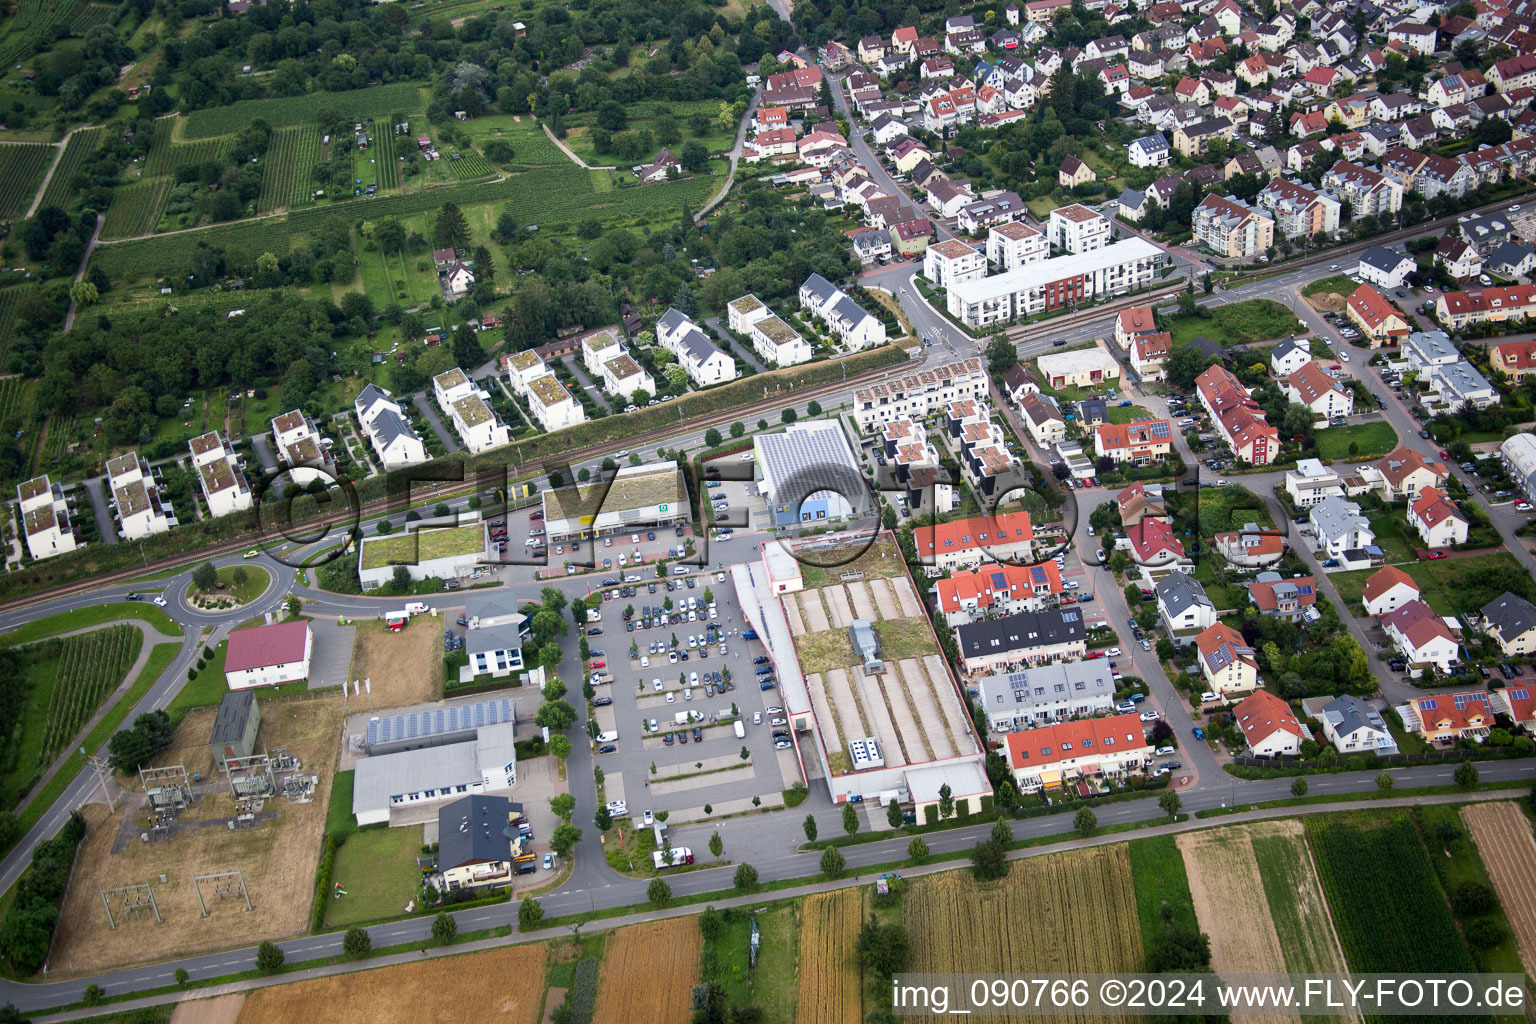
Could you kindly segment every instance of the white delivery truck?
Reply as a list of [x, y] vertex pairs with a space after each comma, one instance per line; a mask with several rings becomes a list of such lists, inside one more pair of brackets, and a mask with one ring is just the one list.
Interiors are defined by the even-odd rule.
[[428, 605], [424, 602], [408, 602], [405, 606], [405, 611], [410, 614], [425, 614], [430, 610]]
[[601, 743], [610, 743], [617, 742], [619, 735], [616, 731], [606, 731], [598, 733], [597, 740]]
[[653, 851], [653, 864], [656, 870], [660, 870], [664, 868], [681, 866], [694, 863], [694, 858], [690, 849], [685, 847], [679, 847], [670, 849], [670, 859], [665, 857], [663, 851]]
[[734, 731], [737, 738], [745, 738], [745, 730], [743, 722], [738, 718], [734, 723]]

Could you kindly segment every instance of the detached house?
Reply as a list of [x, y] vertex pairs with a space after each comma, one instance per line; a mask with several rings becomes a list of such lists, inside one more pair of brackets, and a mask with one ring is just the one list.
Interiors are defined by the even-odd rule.
[[1351, 415], [1353, 411], [1353, 394], [1321, 369], [1319, 365], [1309, 361], [1286, 379], [1284, 391], [1289, 400], [1306, 407], [1319, 419], [1324, 420]]
[[1452, 546], [1466, 542], [1469, 527], [1466, 518], [1444, 493], [1433, 487], [1425, 487], [1409, 506], [1406, 513], [1408, 521], [1417, 531], [1425, 546], [1432, 549]]
[[1238, 632], [1226, 624], [1217, 622], [1199, 634], [1195, 640], [1202, 676], [1210, 691], [1222, 696], [1253, 691], [1258, 685], [1258, 665], [1253, 650]]
[[1397, 745], [1380, 713], [1359, 697], [1352, 695], [1343, 695], [1336, 697], [1307, 698], [1302, 703], [1307, 716], [1320, 720], [1326, 740], [1339, 751], [1346, 754], [1361, 753], [1389, 756], [1398, 753]]
[[1299, 756], [1302, 742], [1310, 737], [1285, 700], [1260, 689], [1239, 703], [1233, 710], [1233, 716], [1252, 755], [1261, 757]]
[[1487, 691], [1467, 691], [1414, 698], [1399, 709], [1404, 725], [1427, 741], [1442, 746], [1453, 746], [1462, 740], [1480, 743], [1486, 739], [1493, 725], [1493, 712]]
[[1258, 608], [1260, 614], [1295, 621], [1314, 617], [1317, 595], [1314, 577], [1300, 576], [1282, 579], [1277, 572], [1264, 572], [1248, 585], [1249, 601]]
[[1388, 501], [1405, 500], [1413, 503], [1425, 488], [1442, 489], [1450, 471], [1441, 463], [1427, 461], [1415, 450], [1405, 445], [1396, 449], [1375, 464], [1382, 480], [1383, 498]]
[[1411, 331], [1408, 323], [1401, 313], [1370, 284], [1362, 284], [1347, 300], [1346, 306], [1349, 319], [1358, 326], [1373, 348], [1378, 348], [1385, 344], [1396, 344], [1407, 339]]
[[1481, 614], [1484, 631], [1497, 643], [1505, 657], [1523, 656], [1536, 652], [1536, 605], [1523, 597], [1506, 592], [1482, 607]]
[[1387, 637], [1410, 665], [1418, 666], [1431, 665], [1443, 673], [1450, 674], [1458, 660], [1459, 648], [1457, 640], [1445, 622], [1423, 601], [1409, 601], [1394, 611], [1381, 616], [1380, 622]]
[[1379, 616], [1395, 610], [1408, 602], [1420, 600], [1420, 590], [1412, 578], [1402, 570], [1394, 566], [1385, 566], [1368, 577], [1362, 593], [1362, 601], [1366, 615]]
[[1217, 611], [1201, 584], [1191, 576], [1176, 572], [1166, 576], [1155, 584], [1159, 615], [1169, 635], [1176, 644], [1188, 644], [1194, 641], [1195, 636], [1216, 623]]

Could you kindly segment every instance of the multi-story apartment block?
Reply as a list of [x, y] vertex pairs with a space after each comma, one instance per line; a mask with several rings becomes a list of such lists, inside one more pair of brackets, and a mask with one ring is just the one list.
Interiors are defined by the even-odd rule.
[[947, 289], [960, 282], [972, 280], [985, 276], [987, 267], [987, 260], [980, 251], [957, 239], [949, 239], [929, 246], [924, 254], [923, 275], [942, 289]]
[[1125, 294], [1153, 284], [1158, 269], [1168, 261], [1167, 252], [1137, 236], [1092, 251], [1033, 262], [1009, 271], [956, 285], [947, 294], [947, 310], [968, 327], [980, 328], [1060, 307], [1085, 303], [1100, 297]]
[[170, 505], [163, 502], [148, 463], [134, 450], [109, 460], [106, 464], [109, 486], [119, 525], [119, 535], [125, 540], [139, 540], [152, 535], [169, 531], [177, 522]]
[[1051, 245], [1073, 254], [1082, 254], [1104, 248], [1111, 242], [1112, 230], [1109, 220], [1079, 203], [1051, 210], [1048, 225], [1048, 234]]
[[1204, 197], [1194, 210], [1192, 220], [1195, 241], [1224, 257], [1249, 259], [1264, 252], [1273, 244], [1275, 223], [1270, 217], [1237, 201], [1213, 194]]
[[60, 486], [51, 482], [48, 476], [44, 475], [26, 481], [19, 485], [17, 490], [20, 513], [29, 556], [34, 559], [41, 559], [75, 550], [78, 542], [70, 517], [67, 501]]
[[198, 475], [210, 515], [215, 518], [251, 508], [253, 503], [252, 493], [232, 450], [218, 431], [212, 431], [192, 439], [189, 443], [193, 468]]
[[300, 410], [295, 409], [275, 417], [272, 422], [273, 439], [279, 462], [294, 485], [304, 487], [324, 473], [334, 477], [333, 465], [329, 452], [331, 442], [320, 434], [313, 420]]
[[476, 454], [510, 443], [510, 428], [501, 422], [490, 406], [488, 393], [476, 386], [459, 367], [433, 377], [434, 392], [439, 406], [448, 416], [466, 449]]
[[986, 397], [988, 390], [988, 377], [980, 358], [972, 358], [911, 373], [897, 374], [882, 382], [858, 389], [854, 393], [854, 420], [860, 431], [866, 433], [897, 419], [921, 420], [936, 413], [953, 402]]
[[992, 227], [988, 232], [987, 247], [987, 258], [990, 263], [1006, 270], [1013, 270], [1025, 265], [1047, 259], [1050, 254], [1050, 246], [1045, 234], [1019, 221]]

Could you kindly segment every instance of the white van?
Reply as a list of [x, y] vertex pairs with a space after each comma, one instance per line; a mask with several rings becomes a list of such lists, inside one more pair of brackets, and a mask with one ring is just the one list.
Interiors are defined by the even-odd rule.
[[739, 719], [734, 722], [734, 733], [737, 738], [745, 738], [745, 730], [743, 722]]
[[597, 741], [601, 743], [611, 743], [616, 742], [619, 738], [619, 734], [615, 731], [607, 731], [598, 733]]
[[674, 566], [672, 570], [673, 575], [678, 576], [688, 576], [690, 571], [687, 567], [682, 566]]
[[412, 614], [423, 614], [429, 612], [429, 606], [424, 602], [408, 602], [405, 606], [405, 612]]

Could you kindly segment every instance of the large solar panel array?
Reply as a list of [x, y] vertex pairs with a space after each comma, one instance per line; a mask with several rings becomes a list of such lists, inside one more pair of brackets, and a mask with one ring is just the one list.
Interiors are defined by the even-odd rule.
[[369, 721], [367, 729], [367, 742], [369, 746], [441, 734], [459, 732], [483, 726], [513, 722], [513, 702], [510, 697], [445, 708], [440, 708], [376, 718]]
[[[804, 500], [821, 491], [835, 492], [852, 504], [859, 504], [865, 496], [861, 493], [862, 477], [839, 427], [834, 424], [818, 424], [810, 428], [759, 437], [759, 444], [774, 485], [781, 490], [779, 500]], [[795, 493], [784, 493], [783, 488], [792, 488]]]

